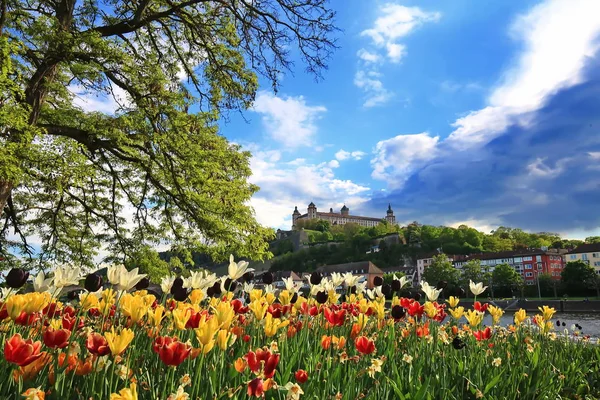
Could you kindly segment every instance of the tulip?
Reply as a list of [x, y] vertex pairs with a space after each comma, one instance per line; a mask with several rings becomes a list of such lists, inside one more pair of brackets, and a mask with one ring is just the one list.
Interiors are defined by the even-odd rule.
[[121, 355], [124, 352], [135, 336], [133, 331], [129, 329], [125, 328], [118, 335], [115, 331], [113, 326], [110, 332], [106, 332], [104, 335], [111, 351], [113, 356]]
[[470, 289], [472, 293], [476, 296], [477, 296], [483, 293], [487, 288], [487, 286], [484, 287], [482, 282], [480, 282], [476, 284], [471, 280], [470, 281]]
[[206, 355], [214, 346], [215, 342], [214, 337], [217, 332], [219, 328], [218, 322], [216, 318], [212, 317], [208, 319], [206, 315], [202, 315], [201, 320], [200, 318], [199, 328], [194, 330], [196, 335], [196, 337], [201, 346], [202, 352]]
[[475, 327], [479, 325], [482, 322], [484, 314], [478, 311], [474, 310], [469, 310], [465, 313], [465, 317], [471, 326], [471, 327]]
[[86, 348], [93, 354], [100, 356], [104, 356], [110, 353], [110, 349], [107, 341], [102, 335], [98, 333], [93, 332], [88, 335], [86, 342]]
[[484, 330], [476, 331], [473, 332], [473, 336], [477, 339], [477, 341], [487, 340], [491, 338], [492, 333], [490, 328], [488, 327], [487, 326]]
[[542, 312], [543, 319], [546, 321], [549, 321], [552, 317], [556, 311], [555, 309], [545, 305], [537, 308]]
[[232, 323], [235, 316], [235, 312], [232, 305], [228, 302], [221, 302], [214, 308], [214, 317], [217, 318], [218, 323], [221, 328], [228, 330]]
[[149, 277], [143, 277], [135, 286], [136, 290], [143, 290], [149, 287], [150, 281], [148, 278]]
[[373, 280], [373, 284], [375, 287], [382, 286], [383, 282], [383, 278], [380, 276], [375, 276]]
[[246, 261], [240, 261], [235, 263], [233, 255], [230, 255], [230, 262], [228, 268], [228, 275], [232, 280], [236, 280], [242, 278], [246, 273], [250, 273], [255, 270], [248, 267], [249, 263]]
[[271, 354], [266, 360], [264, 364], [264, 368], [263, 372], [265, 377], [268, 378], [272, 378], [275, 374], [275, 370], [280, 360], [280, 355], [278, 354]]
[[465, 347], [467, 345], [457, 336], [453, 339], [452, 343], [453, 347], [458, 350], [459, 350]]
[[515, 325], [521, 325], [526, 318], [527, 318], [526, 313], [527, 312], [523, 309], [519, 309], [514, 315], [514, 321]]
[[263, 386], [263, 380], [260, 378], [254, 378], [248, 385], [247, 393], [249, 397], [250, 396], [262, 397], [264, 393]]
[[460, 299], [459, 298], [454, 296], [450, 296], [448, 300], [445, 301], [449, 304], [449, 306], [452, 308], [456, 308], [459, 303]]
[[110, 395], [110, 400], [138, 400], [137, 388], [135, 383], [132, 382], [129, 388], [125, 388], [120, 390], [118, 395], [114, 393]]
[[5, 279], [8, 286], [14, 289], [18, 289], [22, 287], [26, 283], [30, 273], [19, 268], [14, 268], [10, 270]]
[[478, 301], [475, 301], [473, 307], [475, 310], [480, 312], [484, 313], [487, 311], [489, 304], [487, 303], [482, 304]]
[[190, 344], [181, 342], [175, 337], [157, 337], [153, 345], [153, 349], [159, 356], [161, 360], [168, 366], [179, 366], [190, 354], [192, 347]]
[[99, 291], [103, 284], [103, 277], [96, 273], [91, 273], [86, 276], [84, 285], [85, 289], [89, 292], [94, 292]]
[[278, 318], [274, 318], [271, 314], [267, 313], [265, 320], [265, 324], [264, 328], [265, 330], [265, 334], [267, 337], [271, 337], [275, 335], [279, 329], [285, 327], [289, 325], [289, 320], [282, 321]]
[[81, 273], [81, 269], [78, 267], [63, 266], [55, 268], [54, 273], [54, 281], [53, 285], [57, 288], [62, 288], [66, 286], [77, 285], [79, 284]]
[[225, 350], [234, 343], [236, 339], [236, 335], [233, 334], [227, 330], [221, 328], [218, 332], [216, 337], [217, 337], [216, 341], [219, 348], [224, 351]]
[[44, 343], [47, 347], [54, 348], [63, 348], [68, 345], [69, 339], [71, 333], [69, 330], [63, 329], [56, 330], [52, 327], [48, 327], [43, 334], [43, 339]]
[[488, 310], [493, 319], [493, 324], [498, 324], [504, 312], [501, 308], [490, 305], [488, 308]]
[[269, 285], [273, 283], [274, 279], [274, 277], [272, 273], [270, 272], [264, 272], [262, 276], [262, 280], [264, 284]]
[[324, 313], [325, 317], [330, 324], [334, 326], [343, 326], [345, 320], [346, 310], [332, 311], [329, 307], [325, 307], [324, 309]]
[[113, 265], [108, 267], [107, 275], [110, 282], [113, 285], [117, 288], [117, 290], [127, 291], [129, 290], [139, 283], [142, 279], [146, 277], [146, 274], [138, 274], [138, 268], [134, 268], [133, 270], [129, 271], [122, 265]]
[[184, 308], [180, 307], [172, 311], [172, 315], [175, 326], [177, 329], [182, 330], [186, 329], [186, 326], [191, 316], [192, 310], [189, 308]]
[[310, 277], [310, 283], [313, 285], [318, 285], [321, 283], [322, 279], [322, 275], [318, 272], [313, 272]]
[[23, 340], [20, 334], [17, 333], [5, 342], [4, 350], [4, 354], [6, 361], [10, 362], [22, 367], [32, 363], [44, 354], [40, 352], [41, 346], [41, 342], [39, 341], [33, 342], [32, 339]]
[[33, 281], [34, 291], [39, 292], [44, 292], [49, 290], [51, 286], [54, 279], [55, 278], [45, 278], [45, 274], [43, 270], [40, 270], [40, 271]]
[[433, 301], [437, 300], [438, 297], [442, 290], [440, 289], [436, 289], [430, 286], [427, 282], [421, 281], [421, 289], [425, 294], [427, 297], [429, 301]]
[[406, 311], [403, 307], [399, 305], [396, 305], [392, 307], [391, 313], [392, 317], [396, 320], [398, 320], [404, 317], [406, 313]]
[[254, 278], [254, 273], [249, 271], [250, 272], [246, 272], [243, 276], [243, 279], [246, 283], [250, 283]]
[[464, 313], [464, 307], [460, 306], [453, 309], [450, 309], [449, 311], [453, 318], [458, 321], [463, 315]]
[[328, 296], [327, 292], [323, 291], [319, 291], [316, 295], [316, 299], [319, 304], [323, 304], [327, 302]]
[[308, 375], [306, 371], [301, 369], [300, 369], [296, 371], [294, 375], [297, 382], [301, 384], [305, 383], [308, 379]]
[[360, 353], [365, 354], [370, 354], [374, 352], [376, 350], [375, 347], [373, 340], [369, 339], [368, 338], [364, 336], [360, 336], [355, 339], [355, 344], [356, 348]]

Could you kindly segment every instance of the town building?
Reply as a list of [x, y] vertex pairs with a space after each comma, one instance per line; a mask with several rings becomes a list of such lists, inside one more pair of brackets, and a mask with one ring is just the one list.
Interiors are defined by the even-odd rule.
[[564, 256], [565, 251], [561, 249], [526, 249], [520, 250], [489, 253], [472, 254], [468, 256], [459, 256], [459, 258], [454, 257], [453, 263], [456, 268], [460, 269], [470, 260], [476, 259], [480, 260], [483, 271], [493, 272], [496, 265], [503, 264], [508, 264], [521, 274], [526, 285], [536, 285], [538, 274], [549, 274], [555, 280], [560, 280], [562, 271], [565, 264]]
[[583, 244], [579, 246], [573, 250], [569, 251], [566, 255], [566, 262], [577, 261], [581, 260], [585, 262], [596, 270], [596, 272], [600, 274], [600, 243], [592, 243], [590, 244]]
[[390, 274], [399, 272], [404, 274], [406, 278], [410, 281], [413, 287], [417, 287], [420, 282], [417, 275], [417, 268], [408, 266], [398, 266], [394, 267], [381, 268], [384, 274]]
[[306, 214], [300, 214], [296, 205], [292, 215], [292, 229], [297, 229], [297, 223], [301, 221], [317, 219], [329, 221], [331, 225], [341, 225], [349, 223], [355, 223], [361, 226], [370, 227], [376, 226], [385, 220], [390, 224], [396, 224], [396, 219], [390, 203], [388, 209], [384, 218], [377, 218], [361, 216], [350, 215], [349, 208], [345, 205], [342, 207], [339, 213], [333, 211], [333, 208], [330, 208], [329, 212], [318, 212], [315, 204], [312, 201], [308, 206]]
[[325, 276], [329, 276], [334, 272], [342, 274], [346, 273], [350, 273], [364, 277], [367, 282], [367, 288], [371, 289], [375, 287], [373, 282], [376, 276], [383, 277], [384, 273], [383, 271], [370, 261], [359, 261], [361, 262], [356, 262], [324, 266], [319, 267], [315, 270]]

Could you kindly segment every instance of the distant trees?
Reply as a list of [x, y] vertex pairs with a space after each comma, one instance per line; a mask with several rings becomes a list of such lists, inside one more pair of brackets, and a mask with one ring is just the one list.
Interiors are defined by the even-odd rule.
[[510, 296], [514, 295], [515, 291], [520, 290], [523, 286], [523, 278], [513, 267], [505, 263], [503, 264], [497, 265], [492, 273], [492, 295], [497, 297], [502, 296]]
[[561, 273], [561, 282], [564, 290], [567, 294], [580, 296], [587, 293], [590, 287], [590, 284], [594, 285], [597, 277], [597, 275], [593, 267], [590, 266], [582, 260], [568, 262]]
[[458, 286], [460, 278], [460, 271], [456, 269], [444, 254], [440, 254], [433, 257], [432, 263], [425, 268], [423, 275], [423, 279], [431, 285], [437, 285], [438, 282], [445, 281], [449, 284]]

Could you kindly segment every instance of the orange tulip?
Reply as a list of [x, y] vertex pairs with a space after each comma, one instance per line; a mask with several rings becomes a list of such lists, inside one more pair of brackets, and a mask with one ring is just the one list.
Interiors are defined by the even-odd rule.
[[376, 349], [373, 340], [369, 339], [368, 338], [364, 336], [359, 336], [361, 337], [356, 338], [355, 343], [356, 348], [360, 353], [365, 354], [369, 354], [373, 353]]
[[67, 346], [69, 342], [69, 338], [71, 333], [68, 329], [60, 329], [56, 330], [52, 327], [48, 327], [43, 334], [43, 339], [44, 343], [47, 347], [54, 348], [63, 348]]
[[4, 347], [4, 353], [6, 361], [13, 363], [22, 367], [32, 363], [44, 354], [40, 353], [41, 345], [40, 341], [33, 342], [31, 339], [23, 340], [20, 334], [17, 333], [7, 340]]

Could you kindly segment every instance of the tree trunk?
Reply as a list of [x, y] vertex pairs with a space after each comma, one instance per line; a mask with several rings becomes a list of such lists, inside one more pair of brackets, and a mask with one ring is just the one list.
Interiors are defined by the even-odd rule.
[[4, 208], [5, 207], [11, 192], [13, 186], [11, 182], [5, 181], [1, 180], [3, 181], [0, 181], [0, 217], [2, 217]]

